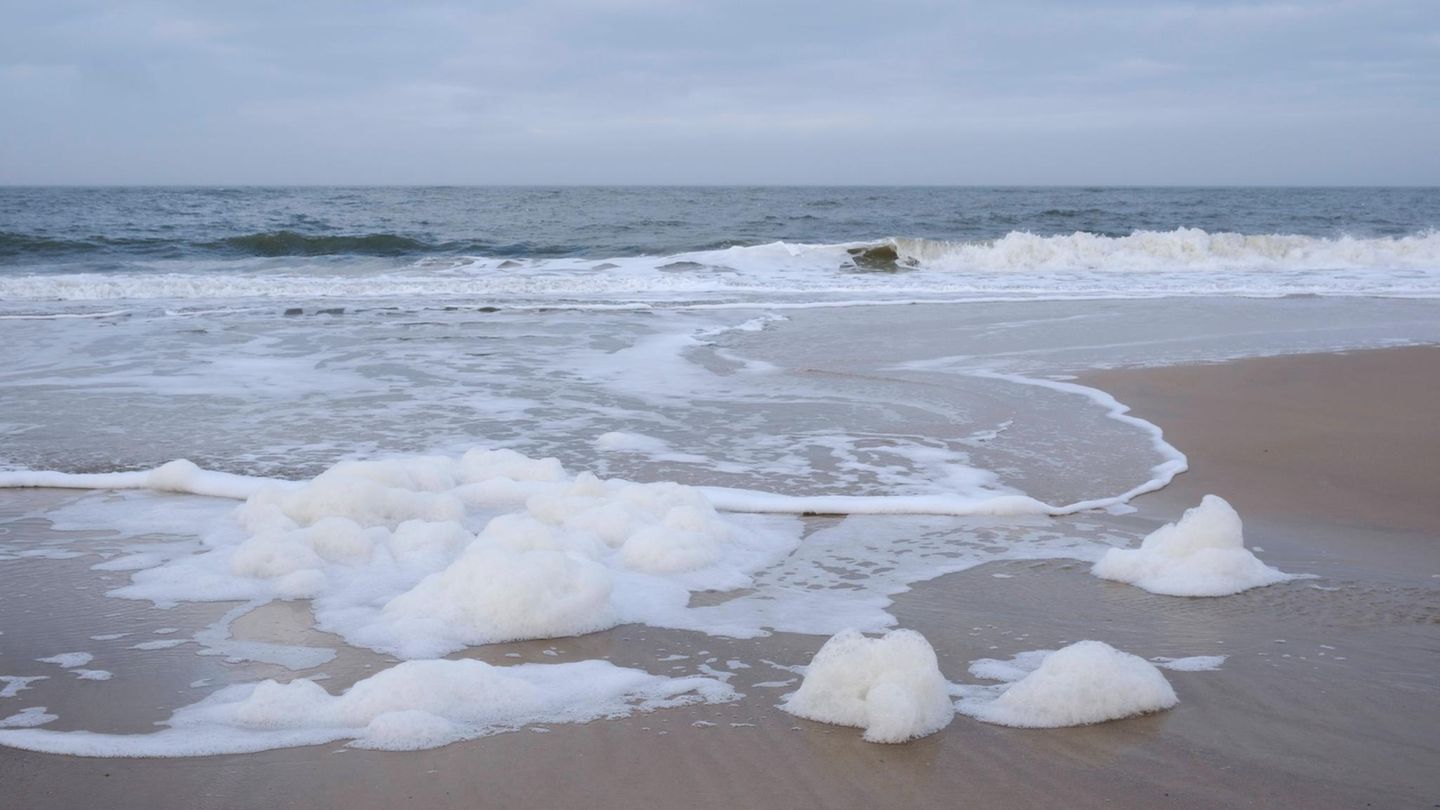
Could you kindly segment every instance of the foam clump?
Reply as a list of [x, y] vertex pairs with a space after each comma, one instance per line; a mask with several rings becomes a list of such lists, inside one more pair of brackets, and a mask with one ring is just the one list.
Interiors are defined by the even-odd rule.
[[1052, 652], [1034, 652], [1017, 656], [1013, 662], [976, 661], [970, 671], [978, 677], [1014, 680], [994, 697], [995, 687], [966, 690], [972, 693], [958, 702], [958, 711], [988, 723], [1023, 728], [1052, 728], [1093, 724], [1166, 709], [1179, 703], [1175, 692], [1161, 672], [1150, 662], [1097, 641], [1082, 641]]
[[777, 531], [778, 519], [723, 518], [700, 490], [673, 483], [640, 483], [567, 472], [555, 458], [535, 459], [511, 450], [475, 449], [460, 457], [430, 456], [339, 463], [309, 481], [261, 486], [234, 511], [232, 518], [203, 537], [208, 550], [141, 571], [113, 595], [170, 603], [185, 601], [310, 599], [320, 628], [340, 634], [350, 642], [407, 658], [436, 657], [471, 645], [585, 634], [630, 621], [682, 626], [692, 590], [729, 590], [752, 585], [751, 574], [788, 552], [798, 539], [793, 520]]
[[499, 667], [472, 659], [438, 660], [403, 662], [360, 681], [336, 696], [311, 679], [302, 678], [284, 684], [273, 680], [227, 687], [194, 704], [178, 709], [161, 732], [136, 735], [19, 730], [20, 725], [44, 723], [51, 717], [17, 716], [0, 722], [16, 730], [0, 731], [0, 745], [46, 752], [99, 757], [190, 756], [248, 752], [349, 739], [354, 747], [389, 750], [419, 750], [513, 730], [535, 723], [575, 723], [686, 704], [728, 702], [737, 695], [722, 682], [706, 677], [666, 678], [596, 660], [551, 665], [533, 664]]
[[863, 728], [865, 741], [880, 743], [899, 743], [933, 734], [949, 724], [955, 711], [948, 696], [948, 684], [941, 674], [933, 648], [921, 634], [908, 630], [895, 630], [880, 638], [870, 638], [853, 629], [833, 635], [820, 649], [807, 668], [800, 688], [780, 707], [795, 716], [827, 723]]
[[1138, 549], [1111, 549], [1090, 569], [1095, 576], [1131, 584], [1153, 593], [1176, 596], [1224, 596], [1289, 580], [1295, 577], [1265, 564], [1244, 546], [1242, 520], [1228, 502], [1216, 495], [1206, 495], [1199, 506], [1187, 510], [1178, 522], [1164, 525], [1146, 537]]

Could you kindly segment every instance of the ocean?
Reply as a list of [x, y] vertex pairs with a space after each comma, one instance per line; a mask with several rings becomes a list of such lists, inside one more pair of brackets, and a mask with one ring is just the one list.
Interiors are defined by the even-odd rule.
[[[678, 480], [824, 494], [947, 492], [911, 459], [878, 466], [856, 461], [844, 435], [897, 404], [856, 403], [825, 381], [773, 370], [787, 368], [942, 366], [1026, 374], [1415, 340], [1431, 334], [1440, 275], [1440, 192], [1428, 189], [855, 188], [0, 188], [0, 334], [7, 349], [0, 399], [7, 435], [0, 466], [91, 472], [133, 469], [184, 456], [230, 472], [311, 475], [338, 459], [494, 443], [617, 474], [661, 473]], [[962, 396], [935, 407], [949, 423], [942, 445], [1006, 421], [958, 409]], [[663, 438], [669, 451], [596, 452], [595, 437], [614, 431]], [[872, 441], [914, 443], [893, 430], [866, 425]], [[1034, 477], [1033, 465], [1004, 461], [1010, 481]], [[1015, 397], [1019, 408], [1037, 397], [1036, 389], [1009, 385]], [[1046, 497], [1101, 497], [1059, 486]], [[922, 309], [958, 304], [936, 316], [911, 317]], [[1006, 387], [970, 375], [967, 387]]]
[[961, 299], [1206, 295], [1433, 295], [1439, 242], [1440, 196], [1432, 189], [886, 188], [737, 188], [6, 188], [0, 192], [0, 298], [13, 307], [28, 301], [172, 301], [259, 298], [462, 299], [471, 304], [798, 301], [942, 296]]
[[[1186, 470], [1187, 458], [1156, 426], [1075, 377], [1089, 370], [1440, 342], [1440, 192], [1434, 189], [875, 188], [0, 188], [0, 485], [77, 487], [42, 510], [1, 488], [0, 566], [99, 554], [102, 570], [134, 572], [111, 596], [164, 606], [235, 602], [193, 638], [205, 651], [296, 673], [332, 660], [334, 648], [236, 645], [230, 623], [274, 601], [309, 601], [315, 626], [356, 649], [422, 661], [477, 645], [572, 636], [630, 623], [736, 638], [892, 627], [891, 598], [921, 582], [995, 560], [1090, 559], [1135, 539], [1107, 520]], [[224, 732], [190, 706], [145, 752], [248, 751], [357, 736], [309, 726], [291, 736]], [[448, 715], [452, 726], [389, 729], [389, 743], [462, 739], [542, 717], [591, 718], [615, 709], [605, 701], [492, 721]], [[692, 687], [706, 701], [725, 697], [713, 680], [636, 692], [652, 709]], [[0, 743], [76, 752], [71, 743], [31, 730], [0, 732]], [[38, 520], [56, 537], [39, 550], [13, 539]], [[74, 633], [114, 631], [89, 614], [73, 618]], [[102, 739], [84, 751], [123, 753], [128, 742]]]

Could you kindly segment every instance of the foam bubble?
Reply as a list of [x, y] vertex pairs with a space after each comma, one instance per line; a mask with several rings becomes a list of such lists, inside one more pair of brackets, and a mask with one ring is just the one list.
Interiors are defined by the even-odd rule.
[[[241, 613], [272, 599], [311, 599], [318, 625], [354, 643], [410, 658], [434, 657], [469, 645], [583, 634], [630, 620], [660, 626], [688, 626], [692, 590], [729, 590], [752, 585], [751, 574], [785, 556], [799, 539], [794, 520], [722, 517], [700, 490], [666, 482], [644, 484], [566, 472], [557, 460], [531, 458], [509, 450], [474, 450], [459, 457], [415, 457], [337, 464], [309, 481], [294, 483], [228, 476], [224, 479], [246, 502], [204, 532], [201, 553], [152, 561], [112, 595], [170, 604], [183, 601], [245, 600]], [[167, 465], [163, 474], [127, 473], [75, 482], [102, 485], [198, 485], [213, 492], [209, 474], [184, 465]], [[276, 659], [272, 651], [243, 649], [219, 626], [197, 641], [228, 657]]]
[[978, 677], [1014, 680], [995, 696], [970, 688], [956, 706], [963, 713], [989, 723], [1024, 728], [1051, 728], [1092, 724], [1170, 708], [1179, 702], [1170, 684], [1152, 663], [1120, 651], [1100, 641], [1081, 641], [1053, 652], [1041, 651], [1009, 662], [977, 661], [970, 671]]
[[1242, 520], [1228, 502], [1214, 495], [1206, 495], [1199, 506], [1187, 510], [1178, 522], [1164, 525], [1146, 537], [1138, 549], [1111, 549], [1091, 568], [1094, 576], [1129, 583], [1153, 593], [1177, 596], [1223, 596], [1296, 578], [1264, 564], [1244, 545]]
[[869, 638], [854, 629], [833, 635], [820, 649], [806, 669], [801, 687], [787, 698], [780, 708], [797, 716], [826, 723], [863, 728], [865, 741], [896, 744], [932, 734], [947, 726], [955, 713], [948, 696], [948, 685], [939, 670], [934, 650], [921, 634], [907, 630], [895, 630], [880, 638]]

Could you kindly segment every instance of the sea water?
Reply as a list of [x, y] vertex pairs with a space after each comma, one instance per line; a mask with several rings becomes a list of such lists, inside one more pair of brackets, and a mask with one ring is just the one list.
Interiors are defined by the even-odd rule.
[[[1106, 394], [1072, 382], [1085, 369], [1433, 342], [1440, 336], [1440, 192], [1424, 189], [454, 188], [192, 189], [0, 189], [0, 484], [92, 486], [36, 511], [9, 489], [0, 566], [56, 566], [75, 559], [110, 573], [108, 603], [236, 603], [185, 641], [195, 651], [316, 676], [335, 648], [234, 640], [230, 625], [266, 604], [304, 604], [313, 625], [352, 647], [421, 660], [504, 640], [569, 636], [629, 622], [742, 638], [780, 631], [821, 634], [890, 628], [889, 598], [916, 583], [994, 559], [1095, 558], [1126, 539], [1052, 517], [1118, 510], [1185, 469], [1184, 451]], [[164, 739], [58, 738], [44, 728], [0, 732], [0, 742], [80, 754], [231, 752], [344, 738], [377, 747], [425, 747], [523, 725], [733, 696], [702, 669], [671, 682], [641, 672], [594, 670], [595, 694], [530, 694], [566, 674], [459, 670], [443, 665], [403, 669], [361, 693], [445, 687], [462, 704], [475, 682], [514, 692], [513, 709], [475, 716], [450, 703], [364, 702], [356, 715], [310, 679], [284, 690], [240, 682], [175, 713]], [[5, 654], [6, 680], [70, 677], [37, 660], [81, 651], [45, 648], [22, 662]], [[89, 613], [71, 619], [90, 638], [137, 630]], [[15, 726], [85, 723], [17, 703]], [[14, 600], [0, 626], [44, 638]], [[37, 523], [55, 534], [37, 545], [24, 532]], [[89, 643], [131, 649], [134, 637]], [[151, 645], [145, 655], [192, 655]]]

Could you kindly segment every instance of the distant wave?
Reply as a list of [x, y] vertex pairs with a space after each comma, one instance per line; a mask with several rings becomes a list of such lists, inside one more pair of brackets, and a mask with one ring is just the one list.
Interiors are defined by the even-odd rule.
[[522, 244], [498, 244], [481, 241], [429, 241], [411, 236], [387, 233], [349, 234], [310, 234], [281, 229], [199, 241], [137, 237], [120, 238], [99, 236], [66, 238], [0, 231], [0, 259], [13, 264], [28, 258], [49, 260], [109, 253], [118, 257], [129, 256], [172, 258], [185, 257], [253, 257], [257, 258], [343, 256], [399, 257], [407, 256], [485, 254], [505, 257], [558, 256], [574, 252], [570, 246]]
[[280, 230], [232, 237], [208, 243], [201, 243], [205, 247], [231, 250], [248, 255], [263, 257], [339, 255], [395, 256], [441, 251], [445, 246], [428, 243], [413, 238], [392, 234], [376, 233], [360, 235], [309, 235], [287, 230]]
[[98, 238], [94, 240], [53, 238], [37, 235], [12, 233], [0, 231], [0, 258], [10, 258], [28, 256], [38, 256], [47, 257], [63, 254], [85, 253], [105, 249], [110, 246], [111, 241]]
[[0, 298], [13, 301], [138, 299], [403, 297], [536, 298], [564, 296], [601, 302], [623, 297], [754, 293], [1001, 296], [1336, 295], [1440, 296], [1440, 233], [1434, 230], [1401, 237], [1318, 237], [1282, 234], [1250, 235], [1179, 229], [1108, 236], [1080, 232], [1049, 237], [1016, 231], [996, 240], [959, 242], [900, 237], [837, 244], [766, 243], [663, 255], [595, 259], [543, 257], [512, 250], [480, 256], [430, 255], [422, 242], [393, 235], [314, 237], [280, 231], [225, 240], [247, 255], [310, 256], [340, 249], [363, 255], [422, 255], [379, 272], [343, 262], [307, 269], [180, 260], [152, 262], [145, 269], [72, 273], [0, 273]]

